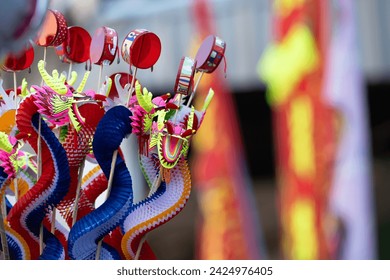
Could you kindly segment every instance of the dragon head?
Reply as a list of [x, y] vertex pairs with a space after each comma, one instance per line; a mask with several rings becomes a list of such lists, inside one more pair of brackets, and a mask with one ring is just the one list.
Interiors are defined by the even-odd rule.
[[134, 133], [138, 136], [140, 148], [140, 154], [147, 155], [157, 158], [160, 166], [164, 172], [167, 172], [176, 166], [180, 159], [186, 158], [189, 150], [191, 139], [200, 127], [208, 106], [213, 96], [214, 92], [211, 88], [201, 111], [197, 111], [193, 106], [189, 107], [181, 103], [177, 97], [170, 98], [170, 94], [156, 97], [153, 98], [152, 94], [144, 87], [141, 93], [141, 88], [138, 83], [135, 89], [137, 100], [137, 104], [131, 108], [133, 115], [131, 118]]
[[32, 160], [33, 156], [29, 152], [20, 150], [20, 142], [15, 138], [4, 133], [5, 132], [0, 132], [0, 166], [3, 167], [4, 171], [8, 174], [9, 178], [15, 178], [17, 174], [21, 171], [26, 172], [29, 170], [36, 173], [36, 168], [35, 164]]
[[38, 62], [38, 68], [43, 80], [47, 84], [41, 87], [33, 86], [33, 89], [36, 93], [35, 103], [38, 108], [38, 110], [51, 124], [61, 126], [71, 123], [75, 127], [78, 132], [81, 128], [81, 126], [84, 122], [84, 119], [79, 112], [78, 105], [84, 102], [93, 101], [95, 94], [91, 91], [83, 92], [85, 86], [90, 72], [86, 72], [80, 84], [75, 91], [73, 85], [77, 79], [77, 73], [73, 71], [69, 80], [67, 82], [65, 74], [59, 75], [58, 71], [55, 68], [50, 75], [45, 68], [45, 62], [42, 60]]

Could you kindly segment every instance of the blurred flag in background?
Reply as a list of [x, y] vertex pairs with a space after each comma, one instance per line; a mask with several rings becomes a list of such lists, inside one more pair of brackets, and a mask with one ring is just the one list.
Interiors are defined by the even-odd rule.
[[[275, 41], [265, 52], [259, 64], [259, 73], [268, 86], [267, 98], [273, 109], [277, 157], [277, 170], [281, 227], [281, 237], [283, 256], [288, 259], [335, 259], [342, 258], [355, 259], [375, 257], [371, 186], [370, 181], [367, 121], [361, 77], [357, 61], [353, 9], [353, 1], [345, 0], [334, 1], [306, 0], [292, 1], [278, 0], [274, 2], [275, 11], [274, 26]], [[332, 5], [339, 7], [335, 14]]]
[[[254, 259], [265, 258], [264, 253], [260, 249], [261, 235], [258, 227], [259, 221], [252, 202], [253, 196], [247, 170], [241, 138], [240, 130], [232, 97], [227, 87], [227, 83], [222, 74], [223, 62], [215, 73], [204, 75], [197, 92], [197, 99], [202, 103], [210, 87], [214, 89], [215, 94], [201, 128], [194, 139], [193, 148], [193, 166], [192, 171], [194, 185], [197, 191], [201, 215], [198, 232], [197, 243], [197, 259]], [[217, 34], [214, 25], [212, 6], [207, 0], [194, 0], [192, 8], [198, 36], [198, 47], [204, 38], [210, 34]], [[227, 42], [227, 52], [229, 48], [229, 42]], [[198, 104], [194, 107], [198, 108], [202, 105]]]
[[323, 87], [324, 68], [327, 52], [326, 47], [328, 22], [328, 1], [316, 0], [303, 0], [295, 1], [279, 0], [274, 2], [274, 32], [275, 40], [264, 53], [259, 65], [260, 74], [268, 87], [267, 98], [273, 110], [275, 140], [276, 150], [276, 169], [279, 197], [278, 202], [281, 225], [281, 243], [283, 258], [292, 259], [326, 259], [331, 258], [331, 253], [328, 247], [324, 221], [328, 220], [328, 200], [336, 146], [334, 114], [333, 109], [323, 101], [322, 91]]
[[334, 6], [334, 23], [328, 58], [324, 92], [326, 101], [337, 110], [339, 118], [338, 139], [337, 151], [329, 203], [332, 216], [336, 218], [331, 224], [336, 225], [335, 232], [330, 232], [331, 236], [335, 236], [340, 246], [335, 253], [336, 257], [343, 259], [376, 259], [376, 239], [371, 168], [370, 142], [369, 138], [367, 104], [365, 96], [363, 77], [361, 67], [356, 29], [355, 0], [338, 0]]

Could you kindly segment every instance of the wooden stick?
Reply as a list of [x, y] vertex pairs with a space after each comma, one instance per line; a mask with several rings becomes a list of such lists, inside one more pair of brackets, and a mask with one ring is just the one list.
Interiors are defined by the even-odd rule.
[[15, 177], [13, 181], [14, 183], [14, 189], [15, 201], [18, 201], [19, 197], [18, 181], [17, 174], [15, 174]]
[[201, 72], [195, 85], [194, 89], [191, 94], [189, 99], [188, 100], [187, 105], [188, 107], [191, 103], [193, 98], [194, 98], [197, 88], [204, 73], [205, 72]]
[[[149, 193], [148, 196], [149, 197], [155, 192], [160, 185], [162, 180], [161, 170], [158, 176], [155, 180]], [[135, 260], [139, 260], [140, 255], [143, 245], [146, 240], [148, 233], [146, 233], [142, 238], [138, 246], [137, 251], [135, 256]]]
[[174, 117], [173, 122], [176, 123], [177, 116], [180, 109], [180, 107], [182, 100], [182, 94], [179, 94], [179, 102], [178, 107], [179, 107], [176, 111]]
[[6, 236], [5, 228], [4, 224], [6, 215], [5, 204], [5, 196], [3, 196], [1, 200], [0, 219], [0, 236], [3, 254], [4, 256], [4, 260], [8, 260], [10, 259], [9, 252], [8, 244]]
[[43, 240], [43, 230], [44, 226], [43, 225], [43, 221], [40, 226], [39, 239], [39, 246], [40, 256], [43, 252], [44, 243]]
[[55, 230], [56, 214], [56, 209], [55, 206], [52, 210], [51, 223], [51, 233], [54, 234], [55, 234]]
[[37, 149], [37, 161], [38, 165], [37, 180], [38, 180], [42, 173], [42, 169], [41, 154], [41, 123], [42, 119], [40, 114], [39, 120], [38, 131]]
[[95, 260], [100, 260], [100, 258], [102, 243], [103, 239], [99, 240], [99, 241], [97, 245], [97, 248], [95, 258]]
[[[13, 73], [14, 87], [15, 109], [16, 111], [18, 107], [17, 96], [17, 78], [15, 70]], [[18, 186], [17, 173], [16, 171], [15, 177], [13, 181], [14, 182], [14, 186], [15, 200], [18, 201], [19, 197]]]
[[69, 81], [71, 79], [71, 75], [73, 63], [71, 62], [70, 61], [68, 69], [67, 78], [66, 80]]
[[69, 65], [68, 73], [67, 80], [68, 82], [70, 80], [71, 76], [72, 68], [72, 64], [74, 63], [70, 62]]
[[132, 95], [132, 93], [134, 86], [136, 78], [137, 70], [139, 68], [135, 67], [134, 74], [132, 78], [132, 81], [129, 91], [128, 99], [126, 103], [127, 108], [129, 105], [130, 99]]
[[1, 205], [0, 210], [4, 218], [7, 217], [7, 212], [5, 199], [5, 195], [4, 195], [2, 200], [2, 204]]
[[[38, 133], [37, 148], [37, 161], [38, 165], [37, 176], [37, 181], [38, 181], [42, 173], [41, 151], [41, 122], [42, 118], [40, 114], [39, 117]], [[43, 221], [40, 226], [39, 239], [39, 244], [40, 254], [42, 254], [43, 250]]]
[[109, 177], [108, 183], [106, 197], [106, 201], [110, 195], [111, 189], [112, 188], [113, 176], [115, 171], [115, 167], [118, 154], [118, 150], [115, 150], [112, 157], [111, 167]]
[[[37, 166], [38, 164], [37, 181], [41, 175], [42, 170], [41, 161], [41, 123], [42, 117], [43, 116], [39, 115], [39, 124], [38, 131], [37, 150]], [[47, 47], [44, 47], [43, 60], [46, 65]], [[41, 84], [41, 88], [44, 84], [44, 81], [42, 76]]]
[[43, 59], [46, 63], [47, 50], [47, 47], [44, 47]]
[[77, 187], [75, 200], [74, 204], [74, 208], [72, 218], [72, 226], [74, 225], [77, 220], [78, 206], [79, 201], [80, 197], [82, 181], [83, 172], [85, 164], [85, 158], [84, 158], [79, 168], [78, 177], [78, 183]]
[[141, 251], [142, 248], [144, 243], [145, 243], [147, 236], [147, 234], [145, 234], [142, 238], [138, 246], [136, 254], [134, 260], [139, 260], [140, 255]]
[[[41, 153], [41, 127], [42, 117], [40, 113], [39, 115], [38, 133], [37, 146], [37, 181], [38, 181], [42, 173]], [[40, 251], [40, 255], [43, 251], [43, 221], [40, 226], [39, 241]], [[48, 47], [44, 47], [43, 60], [46, 66], [47, 48]], [[41, 88], [44, 84], [44, 81], [42, 76], [41, 84]]]
[[162, 180], [162, 176], [161, 171], [160, 171], [157, 177], [154, 181], [152, 187], [149, 192], [148, 197], [152, 195], [157, 189], [160, 185]]
[[[42, 173], [42, 169], [41, 152], [41, 128], [41, 124], [42, 118], [40, 114], [39, 115], [38, 135], [37, 146], [37, 163], [38, 167], [37, 174], [37, 181], [38, 181]], [[42, 254], [43, 250], [43, 221], [40, 226], [39, 238], [39, 242], [40, 254]]]
[[[46, 57], [47, 51], [47, 47], [44, 47], [43, 60], [45, 63], [46, 65]], [[42, 76], [41, 83], [41, 88], [43, 86], [44, 82], [43, 78]]]
[[14, 70], [13, 75], [14, 88], [15, 100], [15, 109], [19, 108], [18, 107], [17, 96], [17, 78], [16, 73]]
[[99, 74], [98, 81], [97, 92], [99, 92], [101, 87], [101, 82], [103, 71], [103, 64], [101, 64], [99, 68]]
[[[115, 166], [118, 153], [118, 150], [115, 150], [113, 154], [112, 159], [109, 177], [108, 183], [106, 196], [106, 200], [107, 200], [110, 194], [113, 180], [113, 176], [115, 171]], [[100, 258], [101, 248], [103, 239], [100, 239], [98, 243], [95, 258], [95, 260], [99, 260]]]

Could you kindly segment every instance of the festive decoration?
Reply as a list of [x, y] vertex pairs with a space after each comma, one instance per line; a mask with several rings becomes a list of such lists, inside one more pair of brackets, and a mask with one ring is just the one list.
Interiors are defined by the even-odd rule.
[[12, 53], [6, 56], [5, 60], [2, 67], [5, 71], [11, 72], [15, 72], [24, 70], [30, 67], [33, 62], [34, 58], [34, 51], [33, 47], [31, 43], [28, 43], [26, 48], [20, 52], [16, 54], [12, 54]]
[[[336, 151], [336, 111], [324, 101], [323, 91], [325, 62], [329, 53], [326, 48], [329, 24], [329, 3], [320, 0], [288, 2], [279, 0], [275, 6], [275, 41], [265, 52], [259, 65], [259, 73], [268, 86], [267, 98], [273, 109], [274, 119], [277, 156], [277, 172], [279, 192], [279, 200], [283, 257], [289, 259], [325, 259], [332, 258], [333, 245], [327, 242], [329, 237], [325, 229], [330, 227], [323, 222], [329, 220], [329, 194]], [[336, 218], [333, 222], [338, 223]]]
[[66, 41], [65, 39], [62, 44], [56, 47], [57, 54], [62, 62], [71, 63], [84, 63], [90, 59], [90, 53], [91, 37], [88, 32], [83, 28], [79, 26], [68, 26]]
[[[204, 39], [199, 49], [195, 58], [197, 62], [197, 70], [202, 72], [211, 73], [215, 71], [219, 65], [221, 61], [225, 58], [224, 54], [226, 49], [226, 43], [220, 38], [213, 35], [210, 35]], [[225, 63], [225, 73], [226, 71], [226, 61]]]
[[[69, 238], [69, 251], [71, 258], [80, 259], [95, 259], [97, 242], [101, 239], [117, 226], [121, 224], [128, 213], [132, 204], [132, 188], [131, 179], [123, 159], [117, 157], [115, 164], [115, 170], [112, 189], [108, 198], [101, 206], [77, 222], [70, 231]], [[129, 110], [122, 106], [116, 106], [108, 111], [100, 122], [96, 132], [93, 145], [96, 158], [107, 178], [110, 177], [111, 161], [114, 151], [118, 149], [121, 142], [124, 137], [131, 133], [131, 126], [129, 120], [131, 114]], [[119, 259], [119, 254], [107, 246], [104, 246], [100, 257], [104, 259]], [[106, 137], [109, 132], [110, 138]]]
[[187, 96], [187, 95], [191, 93], [193, 88], [193, 84], [196, 67], [196, 61], [192, 59], [189, 57], [183, 57], [180, 62], [175, 85], [174, 90], [175, 88], [175, 94], [182, 94]]
[[91, 62], [98, 65], [110, 65], [115, 59], [118, 49], [118, 37], [117, 33], [114, 29], [104, 26], [97, 29], [94, 34], [92, 38], [90, 50]]
[[[213, 21], [211, 1], [198, 0], [193, 2], [192, 9], [198, 37], [205, 38], [196, 53], [197, 69], [201, 74], [206, 73], [204, 87], [212, 86], [216, 93], [213, 101], [208, 111], [198, 135], [194, 138], [193, 153], [193, 167], [194, 183], [197, 189], [201, 215], [199, 223], [199, 229], [197, 239], [197, 258], [202, 259], [258, 259], [264, 256], [259, 243], [261, 234], [257, 231], [257, 217], [255, 217], [251, 199], [252, 195], [246, 169], [246, 165], [243, 156], [243, 150], [233, 100], [228, 89], [220, 79], [222, 73], [217, 71], [218, 64], [223, 60], [222, 55], [227, 44], [213, 35], [209, 36], [208, 32], [213, 33], [215, 29]], [[197, 98], [205, 96], [201, 86]], [[209, 74], [215, 71], [215, 77]]]
[[[30, 96], [23, 101], [18, 109], [16, 120], [18, 128], [20, 131], [17, 137], [21, 140], [26, 140], [36, 151], [37, 147], [37, 135], [36, 131], [41, 124], [42, 130], [43, 145], [42, 154], [42, 161], [46, 164], [42, 165], [46, 172], [39, 178], [37, 182], [12, 208], [7, 218], [12, 229], [18, 232], [29, 245], [30, 252], [32, 260], [38, 258], [39, 235], [40, 225], [46, 214], [49, 209], [59, 203], [68, 190], [70, 178], [66, 153], [61, 145], [49, 128], [43, 121], [39, 125], [38, 109], [34, 103], [34, 96]], [[59, 252], [49, 252], [52, 253], [56, 254]]]
[[30, 40], [35, 37], [45, 17], [46, 11], [49, 4], [49, 0], [38, 0], [34, 1], [26, 0], [4, 0], [2, 3], [2, 8], [0, 11], [0, 60], [8, 53], [11, 51], [16, 53], [23, 49], [28, 42]]
[[159, 58], [161, 51], [161, 43], [159, 37], [154, 33], [144, 29], [134, 29], [127, 35], [122, 44], [121, 54], [124, 61], [128, 63], [129, 65], [137, 68], [144, 69], [150, 68], [156, 63]]
[[357, 3], [352, 0], [339, 0], [338, 4], [334, 6], [334, 12], [337, 16], [337, 23], [332, 34], [324, 80], [324, 100], [337, 110], [336, 117], [337, 122], [336, 131], [338, 137], [334, 168], [329, 197], [329, 216], [326, 222], [326, 233], [330, 249], [330, 257], [336, 259], [376, 259], [376, 240], [373, 192], [373, 187], [371, 169], [371, 161], [369, 147], [370, 142], [368, 129], [367, 102], [365, 97], [363, 75], [359, 62], [357, 48], [358, 43], [357, 36]]
[[47, 47], [51, 46], [56, 47], [62, 44], [68, 37], [68, 29], [67, 22], [63, 14], [57, 10], [53, 10], [49, 9], [47, 11], [45, 19], [41, 27], [37, 37], [36, 42], [38, 46]]
[[[145, 240], [147, 233], [175, 217], [185, 206], [191, 192], [191, 181], [187, 158], [192, 138], [200, 128], [214, 93], [211, 88], [200, 110], [184, 102], [195, 90], [193, 83], [196, 67], [195, 59], [183, 57], [179, 67], [173, 96], [169, 93], [156, 97], [136, 79], [137, 69], [153, 68], [161, 54], [161, 42], [157, 35], [145, 29], [135, 29], [128, 34], [122, 44], [122, 58], [129, 66], [129, 73], [123, 72], [113, 74], [101, 83], [103, 65], [108, 66], [115, 60], [118, 48], [118, 36], [115, 30], [104, 26], [97, 29], [92, 38], [86, 30], [78, 26], [69, 27], [63, 13], [53, 10], [47, 10], [45, 20], [38, 35], [34, 39], [37, 45], [44, 48], [44, 58], [31, 68], [37, 68], [42, 79], [40, 83], [27, 84], [26, 79], [18, 87], [15, 73], [31, 66], [34, 56], [33, 49], [28, 47], [22, 56], [9, 56], [2, 68], [14, 73], [14, 90], [3, 90], [0, 79], [0, 193], [2, 214], [1, 229], [2, 251], [9, 259], [156, 259], [152, 249]], [[132, 133], [139, 137], [139, 163], [150, 188], [149, 195], [136, 204], [133, 199], [134, 186], [124, 161], [120, 143]], [[89, 61], [101, 67], [97, 89], [85, 89], [90, 71], [85, 72], [76, 89], [75, 85], [78, 75], [72, 68], [72, 63], [85, 63]], [[225, 43], [219, 37], [211, 36], [214, 40], [210, 48], [217, 53], [216, 61], [208, 58], [198, 70], [211, 73], [223, 57]], [[60, 73], [46, 64], [46, 50], [52, 46], [62, 62], [69, 63], [69, 73]], [[85, 160], [89, 161], [96, 166], [82, 178]], [[96, 198], [106, 190], [107, 197], [101, 206], [95, 207]], [[7, 197], [14, 197], [11, 204]]]

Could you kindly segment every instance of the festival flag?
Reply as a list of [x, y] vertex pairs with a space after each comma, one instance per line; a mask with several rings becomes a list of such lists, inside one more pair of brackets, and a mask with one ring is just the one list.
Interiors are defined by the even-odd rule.
[[[203, 128], [194, 139], [193, 146], [193, 177], [199, 200], [201, 218], [197, 241], [197, 259], [257, 259], [265, 257], [260, 245], [262, 239], [258, 227], [259, 221], [252, 203], [253, 196], [244, 158], [240, 132], [233, 100], [221, 71], [217, 71], [212, 74], [204, 75], [201, 85], [202, 89], [213, 88], [215, 94], [207, 113], [207, 117], [202, 124]], [[215, 32], [211, 4], [206, 0], [193, 1], [193, 11], [199, 40]], [[198, 90], [197, 99], [204, 100], [203, 94], [208, 90]]]
[[332, 108], [323, 101], [324, 70], [327, 53], [326, 49], [328, 30], [330, 23], [328, 19], [328, 1], [316, 0], [304, 0], [296, 1], [276, 0], [274, 4], [274, 31], [275, 39], [262, 56], [259, 65], [259, 73], [268, 86], [267, 97], [273, 111], [274, 127], [277, 162], [276, 170], [279, 195], [278, 202], [281, 225], [281, 245], [283, 258], [290, 259], [327, 259], [332, 257], [328, 233], [324, 230], [329, 227], [326, 222], [332, 220], [328, 207], [328, 201], [336, 147], [335, 114]]
[[343, 259], [376, 259], [376, 244], [375, 219], [373, 207], [372, 179], [371, 174], [368, 123], [366, 103], [364, 87], [358, 53], [358, 47], [356, 28], [355, 2], [351, 0], [339, 0], [335, 6], [335, 24], [330, 46], [327, 64], [324, 94], [325, 99], [329, 104], [337, 109], [339, 119], [338, 142], [332, 187], [330, 195], [330, 209], [335, 219], [332, 233], [339, 245], [335, 253], [335, 257]]

